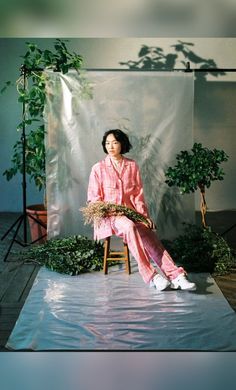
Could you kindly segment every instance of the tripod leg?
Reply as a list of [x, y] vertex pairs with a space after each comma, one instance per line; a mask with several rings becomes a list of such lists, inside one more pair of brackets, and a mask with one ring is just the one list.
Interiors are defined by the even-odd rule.
[[223, 236], [229, 232], [229, 231], [233, 230], [236, 226], [236, 224], [233, 225], [221, 234], [221, 236]]
[[15, 226], [18, 222], [18, 221], [22, 219], [23, 216], [22, 215], [17, 218], [17, 219], [5, 233], [1, 238], [1, 240], [4, 240], [5, 238]]
[[[29, 214], [28, 215], [29, 219], [30, 218], [43, 228], [47, 230], [47, 226], [44, 222], [39, 219], [35, 218], [33, 215]], [[46, 237], [47, 237], [47, 231], [44, 235], [42, 231], [42, 235], [31, 242], [31, 244], [33, 244], [41, 240]]]
[[[15, 241], [15, 239], [20, 227], [23, 220], [23, 215], [22, 215], [18, 218], [17, 222], [18, 220], [18, 225], [16, 229], [10, 244], [7, 251], [5, 256], [3, 260], [5, 262], [8, 256], [13, 244]], [[15, 227], [16, 223], [16, 221], [14, 225]]]
[[43, 235], [31, 242], [31, 244], [33, 244], [41, 240], [46, 237], [47, 237], [47, 233]]
[[38, 224], [46, 229], [47, 227], [47, 225], [45, 223], [38, 219], [33, 216], [34, 215], [28, 214], [28, 217], [32, 219]]

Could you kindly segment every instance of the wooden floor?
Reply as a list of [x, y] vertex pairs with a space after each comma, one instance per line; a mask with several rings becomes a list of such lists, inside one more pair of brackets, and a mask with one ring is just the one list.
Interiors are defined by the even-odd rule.
[[[4, 259], [12, 239], [13, 232], [12, 230], [6, 238], [0, 241], [0, 322], [0, 351], [6, 351], [4, 347], [10, 335], [26, 299], [33, 284], [35, 278], [39, 269], [39, 266], [32, 264], [23, 264], [19, 260], [19, 252], [27, 249], [15, 243], [13, 245], [5, 262]], [[18, 214], [14, 213], [0, 213], [0, 239], [4, 235], [18, 217]], [[22, 238], [22, 231], [20, 231], [18, 238]]]
[[[0, 352], [7, 351], [4, 347], [11, 333], [17, 319], [31, 288], [38, 271], [39, 267], [33, 264], [23, 264], [19, 262], [19, 251], [25, 250], [15, 242], [6, 260], [3, 260], [11, 241], [12, 234], [9, 234], [5, 239], [0, 241], [0, 328]], [[224, 237], [229, 243], [232, 248], [236, 249], [236, 211], [228, 211], [226, 212], [208, 213], [208, 224], [216, 231], [221, 234], [225, 232]], [[236, 271], [228, 275], [219, 277], [214, 277], [216, 281], [232, 308], [236, 311]], [[0, 213], [0, 239], [19, 215], [15, 213]], [[200, 215], [196, 212], [196, 222], [200, 224]]]

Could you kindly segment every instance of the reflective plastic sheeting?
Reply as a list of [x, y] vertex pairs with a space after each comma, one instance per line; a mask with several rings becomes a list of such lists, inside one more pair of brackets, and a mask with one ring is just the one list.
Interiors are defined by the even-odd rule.
[[193, 142], [192, 120], [193, 116], [193, 75], [179, 72], [93, 71], [81, 74], [72, 71], [65, 75], [53, 72], [47, 72], [47, 101], [45, 111], [45, 119], [47, 131], [46, 154], [48, 225], [48, 237], [54, 237], [75, 234], [82, 234], [92, 237], [92, 227], [84, 226], [82, 213], [78, 210], [86, 204], [88, 180], [92, 165], [105, 156], [101, 145], [102, 137], [105, 131], [111, 128], [119, 128], [126, 132], [130, 138], [133, 148], [127, 157], [134, 158], [140, 166], [146, 198], [152, 219], [156, 222], [160, 238], [172, 238], [180, 233], [183, 222], [194, 223], [194, 199], [192, 195], [180, 195], [178, 189], [168, 187], [165, 181], [165, 170], [174, 163], [176, 154], [185, 149], [191, 149]]
[[138, 350], [163, 351], [236, 351], [236, 315], [209, 274], [190, 274], [189, 279], [197, 283], [197, 292], [179, 291], [170, 289], [160, 292], [144, 284], [138, 272], [136, 263], [132, 263], [132, 274], [128, 275], [124, 270], [123, 265], [110, 267], [108, 275], [104, 275], [102, 271], [78, 275], [73, 277], [52, 272], [45, 268], [41, 268], [7, 344], [8, 348], [15, 350], [25, 349], [34, 350], [112, 350], [133, 351]]

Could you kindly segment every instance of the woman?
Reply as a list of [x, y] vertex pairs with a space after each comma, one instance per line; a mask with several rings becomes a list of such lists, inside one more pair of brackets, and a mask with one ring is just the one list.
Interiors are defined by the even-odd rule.
[[[165, 290], [169, 286], [174, 289], [191, 290], [196, 290], [196, 285], [188, 281], [185, 275], [186, 273], [182, 267], [177, 267], [170, 256], [157, 237], [156, 233], [152, 230], [156, 227], [149, 216], [147, 206], [144, 198], [143, 187], [139, 169], [135, 161], [122, 156], [132, 148], [128, 137], [125, 133], [118, 129], [108, 130], [104, 135], [102, 142], [103, 150], [107, 155], [105, 159], [95, 164], [92, 168], [89, 180], [88, 193], [88, 202], [92, 202], [101, 201], [124, 205], [135, 210], [147, 218], [147, 226], [142, 223], [133, 222], [125, 216], [112, 216], [104, 219], [100, 225], [95, 227], [94, 238], [98, 240], [103, 239], [114, 234], [124, 239], [137, 262], [139, 271], [145, 283], [148, 283], [159, 291]], [[156, 263], [157, 269], [151, 264], [150, 258]]]

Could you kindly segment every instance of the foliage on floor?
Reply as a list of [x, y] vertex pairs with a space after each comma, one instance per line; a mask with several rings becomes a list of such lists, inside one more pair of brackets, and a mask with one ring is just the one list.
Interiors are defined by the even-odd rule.
[[212, 231], [210, 227], [205, 228], [189, 224], [184, 224], [184, 233], [171, 242], [172, 241], [165, 241], [164, 244], [177, 264], [182, 266], [189, 272], [209, 272], [218, 275], [223, 275], [229, 273], [236, 265], [235, 255], [223, 237]]
[[50, 239], [43, 244], [35, 245], [25, 252], [21, 252], [21, 259], [24, 262], [35, 262], [52, 270], [60, 273], [72, 275], [77, 275], [85, 272], [101, 270], [103, 265], [103, 243], [94, 241], [84, 236], [77, 235], [64, 238]]

